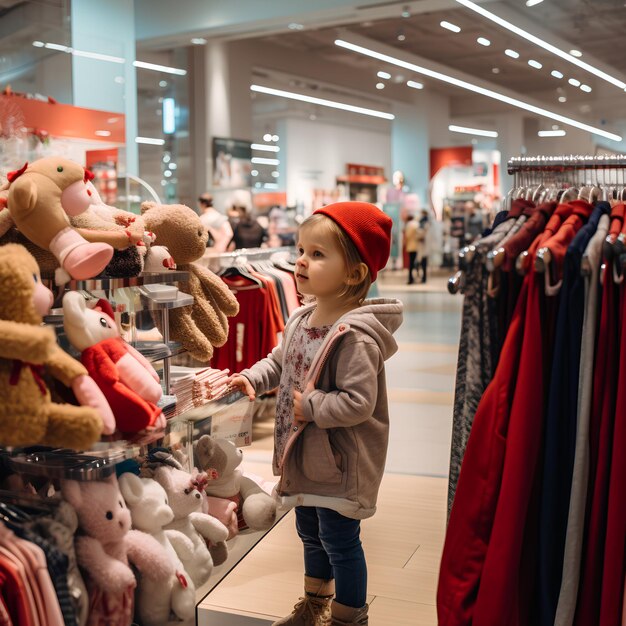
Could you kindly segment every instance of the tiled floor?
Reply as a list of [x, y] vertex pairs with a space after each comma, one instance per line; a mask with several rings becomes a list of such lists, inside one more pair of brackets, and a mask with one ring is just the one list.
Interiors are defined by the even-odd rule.
[[[432, 626], [436, 625], [435, 596], [439, 558], [445, 530], [446, 496], [455, 372], [462, 300], [445, 293], [446, 276], [431, 279], [426, 286], [408, 287], [402, 284], [404, 276], [385, 275], [379, 282], [380, 296], [402, 299], [405, 307], [405, 322], [396, 334], [400, 350], [387, 363], [391, 423], [388, 459], [377, 514], [363, 523], [363, 539], [369, 566], [370, 626]], [[273, 619], [289, 612], [302, 587], [302, 548], [294, 529], [293, 514], [289, 513], [277, 525], [204, 600], [199, 615], [200, 625], [271, 624]], [[271, 422], [261, 422], [255, 428], [256, 442], [245, 454], [247, 470], [270, 479], [269, 463], [271, 456]]]

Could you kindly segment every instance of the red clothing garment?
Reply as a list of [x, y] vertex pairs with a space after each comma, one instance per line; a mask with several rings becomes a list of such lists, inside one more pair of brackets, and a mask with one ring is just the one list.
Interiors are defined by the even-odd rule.
[[249, 367], [269, 354], [278, 343], [278, 333], [282, 331], [276, 326], [280, 314], [270, 296], [267, 288], [256, 286], [247, 279], [240, 277], [221, 277], [224, 281], [234, 292], [240, 305], [240, 310], [237, 315], [229, 320], [229, 335], [225, 345], [215, 349], [211, 362], [211, 366], [218, 369], [230, 369], [233, 373]]
[[33, 621], [29, 603], [29, 596], [26, 589], [26, 584], [20, 575], [16, 566], [7, 558], [0, 555], [0, 591], [5, 605], [9, 612], [13, 624], [21, 626], [33, 626]]
[[[535, 252], [548, 242], [575, 210], [584, 210], [574, 203], [558, 207], [543, 232], [530, 246], [530, 270], [525, 279], [494, 377], [479, 404], [466, 450], [442, 555], [437, 602], [440, 626], [466, 625], [497, 626], [518, 624], [519, 611], [520, 565], [528, 510], [541, 443], [544, 405], [544, 352], [542, 307], [545, 300], [543, 278], [534, 273]], [[583, 222], [578, 215], [559, 244], [567, 246]], [[585, 209], [588, 216], [593, 208], [587, 204]]]
[[618, 322], [618, 308], [619, 295], [613, 279], [612, 261], [608, 259], [604, 279], [601, 317], [594, 368], [594, 379], [589, 442], [590, 453], [588, 502], [579, 593], [575, 622], [576, 626], [598, 626], [599, 620], [602, 585], [603, 558], [605, 553], [608, 496], [616, 405], [617, 384], [619, 361], [620, 330]]
[[[604, 565], [601, 577], [602, 589], [599, 626], [611, 626], [621, 623], [624, 586], [624, 574], [626, 567], [626, 454], [624, 454], [624, 446], [626, 442], [626, 332], [621, 333], [619, 356], [620, 360], [615, 420], [612, 438], [612, 450], [607, 514], [606, 539], [604, 553]], [[619, 325], [622, 329], [626, 323], [626, 301], [622, 293], [622, 298]]]
[[119, 337], [104, 340], [84, 350], [81, 356], [81, 361], [105, 396], [115, 416], [118, 429], [123, 432], [137, 432], [153, 424], [161, 413], [161, 409], [152, 403], [144, 399], [121, 380], [117, 368], [116, 363], [128, 353], [125, 342]]

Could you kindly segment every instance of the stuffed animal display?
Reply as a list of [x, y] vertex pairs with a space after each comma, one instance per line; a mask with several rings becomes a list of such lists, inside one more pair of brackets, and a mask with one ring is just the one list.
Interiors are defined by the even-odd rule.
[[123, 500], [117, 481], [114, 475], [105, 480], [80, 482], [71, 480], [62, 481], [61, 490], [63, 496], [76, 510], [82, 535], [75, 536], [75, 546], [78, 563], [85, 574], [90, 598], [90, 609], [88, 625], [127, 626], [133, 621], [133, 599], [136, 580], [128, 562], [135, 566], [143, 579], [152, 581], [153, 585], [165, 585], [175, 573], [175, 567], [169, 556], [156, 539], [145, 533], [131, 529], [131, 515]]
[[[38, 444], [82, 450], [88, 448], [99, 439], [103, 421], [110, 420], [110, 410], [98, 387], [88, 375], [85, 367], [67, 354], [58, 346], [52, 329], [41, 327], [42, 319], [52, 304], [52, 293], [41, 284], [39, 269], [35, 260], [24, 247], [12, 244], [0, 247], [0, 370], [0, 446], [26, 446]], [[54, 403], [42, 375], [44, 368], [47, 372], [72, 390], [82, 406]]]
[[174, 514], [168, 503], [168, 497], [162, 486], [152, 479], [139, 477], [131, 473], [124, 473], [119, 478], [120, 489], [131, 514], [133, 528], [152, 535], [166, 552], [174, 569], [174, 574], [165, 582], [147, 578], [140, 580], [136, 597], [136, 611], [142, 626], [162, 626], [167, 623], [172, 612], [179, 621], [195, 621], [195, 587], [181, 560], [181, 556], [188, 560], [193, 557], [194, 546], [192, 540], [177, 530], [164, 530], [164, 527], [173, 522]]
[[[224, 522], [232, 529], [232, 515], [229, 503], [235, 502], [238, 509], [238, 530], [246, 528], [257, 530], [269, 529], [276, 520], [276, 501], [251, 479], [243, 475], [239, 467], [243, 459], [242, 451], [231, 442], [225, 439], [213, 439], [204, 434], [195, 444], [195, 455], [198, 467], [202, 471], [206, 472], [211, 478], [206, 484], [204, 490], [209, 499], [209, 511]], [[225, 521], [219, 515], [226, 515]]]
[[20, 232], [37, 246], [52, 253], [62, 268], [74, 279], [86, 279], [94, 277], [104, 269], [113, 256], [113, 248], [105, 242], [87, 242], [70, 224], [69, 217], [78, 215], [87, 210], [91, 203], [91, 194], [86, 183], [94, 176], [89, 171], [70, 160], [58, 157], [46, 157], [8, 175], [8, 197], [6, 203], [11, 218]]
[[181, 561], [197, 588], [207, 581], [213, 568], [213, 558], [205, 542], [210, 542], [218, 546], [222, 555], [227, 549], [225, 544], [228, 534], [226, 527], [213, 517], [202, 513], [203, 499], [198, 486], [197, 478], [182, 469], [181, 465], [172, 456], [163, 459], [164, 463], [157, 463], [145, 469], [165, 490], [169, 505], [174, 513], [174, 519], [165, 529], [178, 530], [191, 540], [193, 547], [192, 553], [186, 555], [180, 554]]
[[67, 292], [63, 297], [64, 327], [68, 338], [73, 347], [81, 352], [81, 361], [102, 391], [112, 409], [117, 427], [120, 431], [130, 433], [137, 432], [151, 426], [163, 427], [165, 422], [161, 409], [155, 405], [163, 395], [158, 375], [150, 363], [140, 353], [121, 338], [113, 317], [113, 313], [108, 302], [104, 300], [99, 300], [96, 309], [89, 309], [83, 296], [76, 292]]
[[206, 250], [207, 232], [196, 212], [183, 205], [158, 205], [152, 202], [143, 202], [142, 207], [142, 214], [148, 230], [156, 235], [157, 241], [168, 249], [174, 260], [178, 270], [189, 271], [189, 281], [178, 283], [180, 291], [194, 296], [194, 305], [170, 310], [170, 337], [174, 340], [180, 342], [194, 358], [202, 362], [208, 362], [213, 354], [213, 346], [223, 346], [228, 336], [228, 319], [239, 312], [239, 303], [222, 280], [207, 269], [192, 262], [202, 257]]
[[[45, 168], [50, 158], [37, 161], [24, 170], [10, 174], [11, 179], [0, 190], [0, 246], [9, 243], [22, 243], [38, 261], [42, 275], [48, 278], [56, 275], [58, 284], [66, 282], [68, 278], [90, 278], [100, 274], [110, 277], [130, 277], [139, 275], [142, 271], [161, 272], [174, 268], [174, 261], [165, 248], [153, 245], [156, 237], [146, 230], [141, 216], [106, 205], [90, 179], [92, 175], [78, 165], [65, 159], [56, 159], [64, 173], [54, 172], [58, 175], [71, 173], [85, 177], [85, 182], [73, 189], [79, 189], [78, 199], [64, 191], [61, 195], [64, 207], [68, 202], [70, 207], [65, 218], [64, 228], [73, 227], [63, 235], [67, 241], [88, 243], [92, 251], [106, 244], [110, 260], [91, 269], [88, 273], [61, 270], [61, 259], [47, 243], [36, 227], [34, 237], [30, 237], [29, 222], [19, 219], [19, 215], [14, 216], [8, 205], [11, 195], [11, 187], [19, 188], [23, 183], [17, 185], [17, 181], [28, 172]], [[50, 193], [49, 184], [35, 188], [31, 179], [31, 190], [36, 188], [38, 196], [43, 197]], [[47, 216], [38, 214], [38, 224], [46, 224]], [[78, 201], [82, 203], [79, 208], [72, 209], [72, 202], [76, 205]], [[57, 213], [51, 212], [51, 220]], [[20, 208], [11, 201], [11, 206]]]

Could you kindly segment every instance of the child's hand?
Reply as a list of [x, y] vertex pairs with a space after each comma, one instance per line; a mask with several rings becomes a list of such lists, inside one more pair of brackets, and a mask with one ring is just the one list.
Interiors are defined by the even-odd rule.
[[295, 389], [294, 389], [293, 393], [294, 403], [294, 419], [298, 421], [307, 421], [307, 418], [303, 415], [302, 397], [302, 393]]
[[236, 374], [229, 376], [226, 382], [230, 387], [236, 388], [247, 395], [248, 395], [250, 401], [254, 401], [256, 396], [255, 391], [248, 379], [246, 377]]

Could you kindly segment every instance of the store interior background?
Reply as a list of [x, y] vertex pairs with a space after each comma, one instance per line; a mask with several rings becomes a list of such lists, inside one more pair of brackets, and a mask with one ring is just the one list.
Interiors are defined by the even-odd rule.
[[[212, 188], [212, 137], [228, 137], [264, 144], [266, 135], [278, 136], [279, 164], [255, 166], [252, 193], [285, 192], [287, 204], [311, 210], [315, 198], [331, 195], [348, 162], [382, 167], [390, 185], [392, 172], [401, 169], [410, 192], [417, 194], [420, 207], [431, 204], [429, 149], [465, 146], [493, 154], [499, 166], [489, 194], [506, 192], [510, 184], [505, 161], [513, 155], [618, 153], [626, 150], [626, 143], [601, 137], [336, 46], [334, 40], [341, 38], [549, 110], [622, 136], [626, 133], [623, 90], [563, 60], [491, 22], [453, 0], [423, 0], [411, 2], [277, 1], [269, 3], [186, 0], [177, 4], [156, 0], [98, 2], [54, 0], [37, 2], [2, 0], [0, 7], [0, 84], [15, 91], [54, 97], [58, 102], [124, 115], [126, 142], [113, 144], [104, 135], [80, 138], [85, 149], [118, 147], [118, 174], [140, 176], [166, 201], [193, 205], [198, 193]], [[626, 62], [620, 51], [620, 38], [626, 18], [623, 1], [546, 0], [529, 8], [523, 0], [477, 3], [567, 52], [575, 45], [582, 49], [584, 61], [618, 78]], [[393, 114], [392, 121], [252, 92], [253, 84], [351, 104]], [[450, 132], [451, 124], [499, 133], [497, 139]], [[133, 66], [133, 62], [155, 63], [177, 71], [173, 73]], [[164, 130], [164, 105], [174, 111], [173, 124]], [[565, 130], [562, 137], [538, 137], [538, 131]], [[231, 202], [231, 194], [217, 194], [217, 206]], [[54, 137], [38, 153], [61, 146]], [[440, 25], [445, 20], [461, 28], [454, 33]], [[571, 77], [592, 90], [586, 92], [568, 82]], [[136, 137], [154, 139], [156, 144], [136, 143]], [[422, 85], [421, 90], [406, 86], [409, 79]], [[508, 57], [504, 50], [517, 51], [519, 58]], [[390, 79], [378, 78], [378, 71], [389, 72]], [[540, 70], [527, 64], [530, 59], [542, 65]], [[265, 152], [253, 152], [254, 157], [273, 156]], [[109, 56], [95, 59], [80, 52]], [[563, 79], [554, 78], [552, 70], [561, 71]], [[477, 42], [480, 37], [488, 39], [489, 47]], [[436, 214], [440, 201], [435, 191]]]
[[[56, 121], [60, 134], [47, 137], [46, 127], [17, 130], [11, 98], [0, 95], [0, 175], [45, 154], [64, 154], [80, 160], [89, 152], [112, 150], [116, 182], [112, 202], [129, 200], [122, 183], [130, 177], [142, 179], [164, 203], [179, 202], [195, 207], [198, 194], [211, 190], [221, 210], [242, 197], [264, 209], [278, 200], [302, 213], [337, 197], [337, 177], [345, 176], [348, 163], [382, 169], [387, 182], [375, 190], [382, 205], [393, 185], [393, 172], [403, 171], [411, 210], [427, 207], [439, 219], [444, 203], [476, 199], [491, 214], [513, 183], [506, 171], [507, 159], [521, 155], [586, 155], [626, 153], [626, 142], [609, 139], [337, 46], [339, 38], [559, 114], [626, 138], [626, 92], [491, 22], [453, 0], [382, 2], [378, 0], [236, 0], [107, 0], [46, 0], [32, 1], [0, 0], [0, 90], [49, 96], [60, 104], [106, 112], [101, 128], [72, 136], [73, 117]], [[435, 291], [445, 289], [446, 268], [439, 283], [410, 288], [383, 275], [379, 282], [385, 295], [402, 298], [407, 318], [397, 337], [402, 349], [389, 368], [392, 427], [386, 491], [381, 499], [381, 512], [367, 528], [366, 541], [373, 547], [371, 592], [376, 598], [372, 624], [384, 624], [433, 624], [436, 577], [444, 529], [454, 379], [462, 300]], [[626, 60], [621, 42], [626, 28], [626, 6], [623, 0], [547, 0], [534, 4], [522, 0], [482, 1], [476, 3], [564, 51], [579, 50], [584, 61], [618, 80], [626, 80]], [[260, 608], [275, 616], [291, 609], [292, 596], [299, 594], [299, 547], [289, 520], [274, 538], [254, 551], [251, 575], [243, 566], [236, 569], [232, 586], [222, 584], [210, 597], [207, 610]], [[253, 159], [274, 158], [277, 163], [255, 163], [250, 189], [215, 188], [212, 139], [231, 138], [279, 149], [253, 149]], [[395, 116], [389, 120], [250, 91], [253, 84], [376, 110]], [[268, 477], [272, 423], [262, 422], [256, 431], [261, 441], [245, 453], [255, 471]], [[450, 124], [495, 133], [498, 137], [452, 132]], [[274, 573], [271, 560], [280, 549], [282, 570]], [[389, 623], [388, 611], [399, 606], [402, 616]], [[539, 131], [566, 131], [563, 136], [539, 136]], [[442, 20], [460, 27], [460, 33], [441, 27]], [[144, 194], [147, 188], [135, 184], [135, 193]], [[419, 82], [421, 88], [408, 87], [407, 81]], [[400, 498], [407, 509], [397, 513]], [[261, 585], [255, 571], [265, 572]]]

